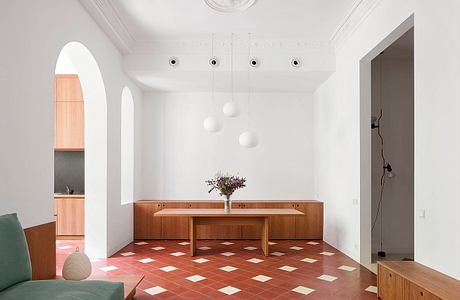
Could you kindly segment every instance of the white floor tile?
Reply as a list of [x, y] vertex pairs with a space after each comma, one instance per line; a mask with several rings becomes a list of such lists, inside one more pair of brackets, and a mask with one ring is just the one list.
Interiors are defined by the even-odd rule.
[[322, 275], [316, 278], [318, 278], [318, 279], [330, 282], [334, 281], [338, 278], [337, 277], [329, 275], [324, 274]]
[[64, 246], [59, 246], [58, 249], [63, 250], [67, 249], [71, 249], [73, 247], [66, 245]]
[[295, 250], [299, 251], [297, 250], [302, 250], [303, 248], [302, 247], [294, 246], [292, 247], [290, 247], [290, 249]]
[[377, 295], [377, 287], [375, 286], [369, 286], [369, 287], [365, 289], [365, 291], [373, 293], [376, 293]]
[[338, 269], [350, 272], [356, 270], [356, 268], [354, 267], [343, 265], [339, 267], [338, 268]]
[[315, 291], [314, 289], [308, 288], [303, 286], [299, 286], [293, 289], [292, 290], [292, 291], [300, 294], [307, 295]]
[[325, 252], [321, 252], [320, 254], [326, 256], [333, 256], [335, 253], [324, 251]]
[[197, 249], [202, 250], [210, 250], [211, 248], [212, 247], [208, 247], [204, 246], [205, 247], [200, 247]]
[[181, 245], [185, 245], [183, 246], [188, 245], [191, 243], [187, 242], [181, 242], [177, 244]]
[[218, 290], [220, 292], [228, 295], [232, 295], [237, 293], [241, 291], [240, 289], [239, 289], [231, 286], [227, 286], [227, 287], [222, 288]]
[[99, 268], [101, 271], [107, 272], [115, 270], [119, 269], [117, 268], [119, 267], [111, 266], [108, 266]]
[[279, 257], [280, 256], [286, 255], [284, 254], [286, 253], [278, 252], [272, 252], [274, 253], [270, 253], [270, 255], [277, 256]]
[[185, 253], [181, 252], [174, 252], [176, 253], [171, 253], [170, 255], [178, 257], [181, 256], [185, 255]]
[[284, 267], [280, 267], [279, 269], [284, 271], [291, 272], [296, 270], [297, 268], [289, 266], [282, 266]]
[[203, 280], [207, 278], [199, 275], [192, 275], [194, 276], [190, 276], [186, 278], [188, 280], [194, 282], [198, 282]]
[[162, 247], [152, 247], [154, 248], [150, 248], [157, 251], [163, 250], [166, 248]]
[[309, 258], [305, 258], [300, 261], [302, 261], [308, 263], [313, 263], [318, 262], [316, 261], [318, 260]]
[[274, 242], [268, 242], [269, 245], [276, 245], [278, 243]]
[[253, 250], [257, 250], [259, 248], [253, 247], [246, 247], [243, 249], [251, 251]]
[[263, 262], [264, 260], [259, 259], [255, 258], [252, 258], [245, 261], [248, 261], [246, 262], [257, 263], [255, 264]]
[[146, 259], [137, 260], [140, 262], [145, 264], [146, 263], [150, 263], [155, 261], [154, 259], [148, 258], [144, 258]]
[[126, 253], [121, 253], [119, 254], [126, 257], [127, 256], [132, 256], [136, 254], [132, 252], [124, 252]]
[[227, 266], [223, 267], [219, 268], [219, 269], [227, 272], [231, 272], [237, 270], [238, 268], [231, 266]]
[[262, 275], [258, 275], [254, 277], [251, 279], [261, 282], [265, 282], [271, 280], [272, 278], [268, 276]]
[[137, 242], [134, 244], [139, 245], [147, 245], [148, 243], [143, 241], [141, 242]]
[[229, 252], [223, 252], [225, 253], [221, 253], [221, 255], [227, 256], [227, 257], [235, 255], [235, 253]]
[[92, 263], [98, 262], [101, 261], [97, 258], [91, 258], [90, 261]]
[[225, 245], [232, 245], [235, 243], [229, 242], [223, 242], [220, 244]]
[[317, 242], [311, 241], [306, 243], [309, 245], [316, 245], [320, 244]]
[[160, 286], [156, 286], [145, 290], [144, 290], [145, 292], [151, 295], [156, 295], [164, 292], [166, 291], [168, 291]]
[[202, 264], [201, 263], [209, 262], [209, 260], [208, 259], [200, 258], [198, 259], [193, 260], [194, 262]]
[[173, 271], [178, 269], [177, 268], [173, 266], [169, 266], [165, 267], [159, 269], [165, 272], [169, 272]]

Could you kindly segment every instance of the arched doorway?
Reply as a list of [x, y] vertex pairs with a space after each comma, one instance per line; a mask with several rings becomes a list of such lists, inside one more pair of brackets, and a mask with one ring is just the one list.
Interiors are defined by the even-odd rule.
[[[73, 67], [79, 79], [83, 96], [84, 108], [84, 192], [85, 202], [84, 206], [85, 240], [85, 252], [91, 257], [97, 257], [101, 258], [107, 256], [107, 98], [104, 83], [100, 69], [94, 57], [88, 49], [82, 44], [78, 42], [69, 42], [62, 49], [57, 60], [58, 62], [62, 62], [62, 60]], [[57, 70], [61, 63], [56, 63]]]

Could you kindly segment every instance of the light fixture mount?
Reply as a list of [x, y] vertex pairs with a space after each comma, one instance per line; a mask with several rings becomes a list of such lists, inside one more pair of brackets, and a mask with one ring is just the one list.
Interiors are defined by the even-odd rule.
[[258, 0], [204, 0], [205, 3], [210, 7], [215, 10], [219, 12], [228, 13], [234, 13], [232, 12], [242, 11], [246, 10], [252, 6]]

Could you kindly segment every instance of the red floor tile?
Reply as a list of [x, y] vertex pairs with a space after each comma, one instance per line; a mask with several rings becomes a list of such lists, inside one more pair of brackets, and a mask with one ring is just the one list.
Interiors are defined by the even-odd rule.
[[[210, 250], [199, 250], [197, 256], [189, 257], [189, 245], [180, 245], [178, 240], [147, 240], [137, 241], [128, 245], [111, 257], [93, 262], [93, 274], [98, 275], [125, 274], [144, 274], [145, 278], [138, 288], [135, 300], [150, 299], [317, 299], [377, 299], [376, 295], [364, 290], [371, 285], [376, 286], [376, 276], [354, 261], [326, 243], [317, 240], [318, 245], [310, 245], [304, 240], [278, 240], [270, 248], [270, 253], [277, 252], [284, 253], [284, 255], [266, 257], [262, 255], [259, 240], [234, 240], [232, 245], [222, 245], [222, 240], [203, 240], [198, 242], [198, 247], [208, 246]], [[78, 246], [82, 252], [85, 244], [82, 240], [60, 240], [57, 245], [57, 273], [61, 273], [63, 263], [70, 252]], [[307, 295], [292, 291], [299, 286], [315, 290]], [[218, 290], [229, 286], [236, 288], [237, 293], [226, 295]], [[323, 273], [338, 278], [331, 282], [318, 279]], [[251, 279], [259, 275], [271, 277], [271, 279], [264, 282]], [[145, 291], [153, 293], [159, 289], [148, 290], [158, 286], [166, 290], [152, 296]], [[218, 268], [229, 266], [238, 268], [230, 273]], [[283, 265], [296, 268], [292, 273], [280, 269]], [[106, 272], [99, 269], [108, 266], [114, 266], [118, 269]], [[343, 265], [357, 268], [351, 271], [337, 269]], [[195, 279], [194, 274], [206, 278], [195, 282], [186, 278]], [[264, 260], [258, 264], [246, 261], [253, 258]], [[171, 266], [178, 269], [168, 272], [160, 269]], [[304, 258], [316, 259], [314, 263], [302, 262]], [[143, 263], [138, 261], [147, 258], [153, 259], [153, 262]], [[322, 251], [333, 252], [332, 256], [320, 255]], [[207, 262], [199, 263], [192, 261], [201, 258], [207, 259]], [[222, 256], [223, 252], [233, 252], [233, 256]], [[176, 256], [170, 255], [179, 251], [186, 255]], [[245, 250], [248, 246], [257, 247], [257, 250]], [[132, 256], [120, 255], [127, 252], [134, 252]], [[289, 249], [294, 246], [304, 248], [300, 250]], [[135, 242], [146, 242], [146, 245], [136, 245]], [[58, 249], [64, 246], [71, 246], [71, 249]], [[154, 247], [163, 247], [163, 250], [153, 250]]]

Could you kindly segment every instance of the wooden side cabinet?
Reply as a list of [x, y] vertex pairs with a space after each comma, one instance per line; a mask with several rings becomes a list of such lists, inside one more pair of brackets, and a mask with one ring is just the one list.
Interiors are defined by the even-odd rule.
[[153, 217], [154, 213], [161, 210], [161, 203], [136, 203], [134, 206], [134, 235], [136, 239], [157, 239], [161, 238], [161, 218]]
[[80, 151], [84, 149], [84, 104], [82, 91], [78, 75], [74, 74], [70, 74], [66, 75], [55, 75], [55, 150], [60, 151]]
[[323, 216], [324, 210], [322, 202], [308, 202], [306, 203], [296, 203], [294, 208], [304, 213], [304, 216], [295, 216], [295, 239], [323, 239]]
[[378, 263], [378, 298], [384, 300], [438, 300], [442, 299], [449, 300], [458, 300], [460, 293], [460, 285], [459, 281], [420, 264], [416, 262], [398, 261], [385, 261]]

